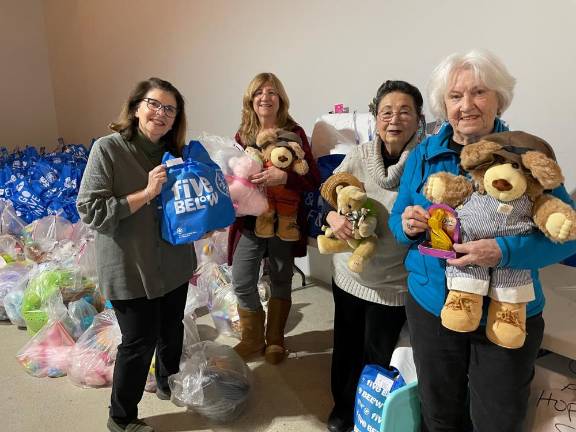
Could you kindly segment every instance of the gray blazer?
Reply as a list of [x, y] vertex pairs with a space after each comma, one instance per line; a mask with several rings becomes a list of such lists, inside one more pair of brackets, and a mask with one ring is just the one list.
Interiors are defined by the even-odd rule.
[[196, 267], [196, 258], [193, 245], [174, 246], [163, 240], [160, 233], [160, 214], [154, 202], [144, 206], [132, 215], [130, 211], [126, 196], [134, 192], [144, 189], [148, 181], [148, 173], [156, 164], [150, 161], [135, 142], [125, 140], [118, 132], [98, 139], [92, 147], [82, 180], [77, 200], [77, 207], [82, 221], [96, 232], [97, 269], [99, 285], [106, 298], [114, 300], [124, 300], [145, 297], [152, 299], [165, 295], [188, 281]]

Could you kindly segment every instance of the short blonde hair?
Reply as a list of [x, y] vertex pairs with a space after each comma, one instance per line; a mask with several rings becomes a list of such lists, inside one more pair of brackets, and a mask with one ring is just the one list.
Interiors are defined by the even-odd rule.
[[261, 127], [260, 122], [254, 110], [253, 105], [254, 95], [258, 89], [267, 83], [271, 84], [277, 91], [279, 98], [279, 107], [276, 126], [279, 128], [290, 129], [297, 125], [288, 112], [290, 104], [289, 99], [282, 83], [273, 73], [266, 72], [260, 73], [253, 78], [249, 84], [243, 96], [243, 103], [241, 123], [239, 129], [239, 135], [244, 145], [250, 145], [255, 143], [256, 137]]
[[496, 93], [499, 101], [498, 115], [502, 114], [511, 104], [516, 80], [508, 71], [504, 65], [495, 55], [488, 51], [475, 49], [464, 54], [454, 53], [445, 58], [433, 71], [428, 86], [428, 95], [431, 112], [436, 119], [447, 120], [447, 113], [444, 98], [451, 81], [456, 71], [461, 70], [472, 70], [477, 80]]

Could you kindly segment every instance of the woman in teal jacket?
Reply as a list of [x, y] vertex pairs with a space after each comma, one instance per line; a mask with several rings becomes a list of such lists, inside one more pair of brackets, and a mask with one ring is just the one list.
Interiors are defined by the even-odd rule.
[[[464, 55], [454, 54], [446, 58], [433, 72], [429, 88], [431, 109], [437, 117], [446, 120], [437, 134], [428, 138], [413, 150], [408, 160], [400, 183], [399, 192], [389, 220], [389, 227], [398, 241], [411, 246], [404, 261], [408, 272], [409, 293], [406, 308], [418, 377], [423, 431], [463, 431], [471, 427], [468, 423], [471, 418], [475, 432], [520, 431], [526, 414], [530, 383], [534, 372], [534, 363], [542, 340], [544, 325], [542, 314], [545, 302], [538, 276], [538, 269], [560, 261], [576, 252], [576, 241], [554, 244], [539, 231], [529, 235], [480, 240], [453, 246], [462, 256], [448, 263], [459, 266], [471, 265], [531, 269], [536, 297], [527, 307], [526, 342], [522, 348], [511, 350], [493, 344], [486, 339], [484, 325], [472, 333], [456, 333], [442, 326], [439, 318], [446, 296], [445, 262], [437, 258], [421, 255], [416, 246], [425, 239], [430, 202], [423, 196], [423, 187], [431, 174], [441, 171], [459, 174], [460, 153], [462, 146], [476, 141], [489, 133], [505, 131], [508, 127], [498, 118], [511, 102], [515, 81], [500, 61], [487, 51], [472, 51]], [[573, 205], [566, 189], [562, 186], [554, 190], [552, 194]], [[467, 410], [468, 391], [470, 408], [469, 417]]]

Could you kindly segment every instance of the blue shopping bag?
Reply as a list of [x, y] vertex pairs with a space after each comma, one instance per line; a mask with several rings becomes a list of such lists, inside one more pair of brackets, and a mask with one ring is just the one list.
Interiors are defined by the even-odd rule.
[[211, 161], [208, 155], [199, 142], [192, 142], [184, 149], [183, 154], [186, 159], [173, 157], [170, 153], [165, 153], [162, 162], [166, 165], [168, 180], [164, 185], [160, 195], [161, 207], [161, 232], [163, 239], [174, 245], [187, 244], [200, 239], [208, 232], [227, 227], [235, 221], [235, 213], [225, 178], [218, 165]]
[[396, 369], [389, 370], [383, 367], [376, 365], [366, 365], [363, 370], [360, 377], [357, 388], [354, 416], [354, 432], [371, 432], [380, 431], [384, 402], [390, 393], [406, 385], [404, 379]]
[[[324, 233], [321, 229], [322, 223], [323, 200], [318, 189], [314, 191], [304, 193], [303, 201], [307, 222], [307, 235], [314, 238]], [[338, 167], [344, 158], [345, 154], [334, 154], [323, 156], [318, 158], [317, 163], [320, 174], [320, 178], [322, 183], [329, 177], [332, 175], [334, 169]]]

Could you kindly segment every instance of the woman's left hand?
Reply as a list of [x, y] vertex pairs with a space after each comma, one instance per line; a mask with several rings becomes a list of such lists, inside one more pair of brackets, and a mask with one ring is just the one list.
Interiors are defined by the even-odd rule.
[[253, 175], [250, 179], [252, 183], [257, 184], [261, 184], [268, 187], [286, 184], [288, 176], [286, 172], [276, 167], [272, 166], [260, 172]]
[[480, 240], [472, 241], [461, 244], [453, 243], [453, 247], [456, 252], [464, 255], [458, 258], [447, 260], [447, 263], [454, 266], [461, 266], [475, 265], [483, 267], [496, 267], [502, 258], [502, 253], [495, 239], [482, 239]]

